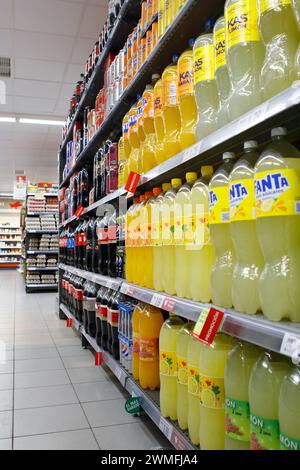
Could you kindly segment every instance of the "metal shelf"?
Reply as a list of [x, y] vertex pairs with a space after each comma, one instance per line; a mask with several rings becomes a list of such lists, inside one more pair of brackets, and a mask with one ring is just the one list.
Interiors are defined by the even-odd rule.
[[16, 249], [20, 249], [23, 247], [21, 246], [16, 246], [18, 245], [12, 246], [11, 245], [6, 247], [0, 246], [0, 250], [4, 249], [7, 250]]
[[0, 237], [0, 242], [12, 242], [21, 241], [21, 236], [20, 234], [20, 238], [15, 238], [5, 239], [1, 239]]
[[27, 271], [57, 271], [58, 269], [57, 265], [56, 267], [46, 267], [42, 268], [36, 267], [27, 267]]
[[26, 289], [27, 292], [31, 290], [57, 290], [58, 288], [58, 284], [30, 284], [26, 283], [25, 285]]
[[42, 193], [44, 194], [38, 193], [27, 193], [27, 197], [37, 196], [48, 197], [58, 197], [58, 193]]
[[114, 290], [118, 290], [120, 288], [122, 281], [121, 279], [117, 279], [106, 276], [103, 276], [99, 274], [93, 273], [63, 264], [59, 264], [59, 269], [66, 271], [83, 278], [84, 279], [91, 281], [99, 285], [101, 285]]
[[29, 216], [42, 216], [46, 215], [44, 216], [54, 215], [58, 215], [59, 211], [58, 208], [56, 211], [48, 212], [27, 212], [26, 215]]
[[50, 251], [44, 250], [29, 250], [28, 249], [27, 254], [31, 255], [34, 254], [54, 254], [58, 255], [59, 253], [59, 251], [57, 250], [48, 250]]
[[58, 234], [58, 230], [29, 230], [26, 229], [26, 233], [31, 234]]
[[1, 250], [0, 252], [0, 256], [4, 257], [5, 256], [13, 256], [17, 257], [22, 255], [19, 253], [1, 253]]

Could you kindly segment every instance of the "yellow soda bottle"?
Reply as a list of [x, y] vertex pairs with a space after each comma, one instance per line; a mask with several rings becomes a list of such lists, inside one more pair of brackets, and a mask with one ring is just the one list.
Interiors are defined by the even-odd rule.
[[139, 380], [139, 363], [140, 357], [139, 359], [140, 345], [140, 319], [145, 305], [141, 302], [136, 305], [132, 317], [132, 333], [133, 341], [132, 364], [132, 375], [135, 380]]
[[225, 400], [226, 422], [225, 450], [250, 450], [250, 413], [249, 396], [248, 392], [250, 376], [253, 365], [257, 361], [263, 351], [256, 346], [245, 342], [238, 342], [229, 354], [228, 357], [225, 370]]
[[134, 275], [135, 269], [136, 242], [135, 219], [135, 213], [138, 207], [139, 202], [139, 198], [135, 197], [133, 200], [133, 205], [129, 209], [126, 214], [126, 239], [125, 243], [126, 255], [125, 274], [127, 282], [135, 282], [136, 280]]
[[159, 309], [150, 305], [146, 305], [142, 311], [140, 316], [139, 327], [140, 340], [139, 363], [139, 381], [142, 388], [152, 390], [159, 389], [160, 385], [159, 368], [159, 337], [161, 328], [164, 322], [163, 315]]
[[294, 367], [291, 373], [284, 378], [281, 386], [279, 398], [279, 414], [280, 436], [281, 450], [300, 450], [300, 371], [299, 367]]
[[144, 115], [143, 113], [144, 109], [144, 105], [142, 97], [138, 100], [137, 107], [137, 111], [138, 127], [139, 147], [139, 153], [138, 157], [139, 163], [138, 167], [141, 174], [143, 173], [143, 168], [142, 164], [143, 164], [141, 155], [142, 151], [142, 148], [145, 141], [146, 136], [145, 135], [143, 125], [143, 119]]
[[118, 143], [118, 187], [119, 189], [125, 184], [124, 179], [124, 173], [126, 162], [126, 160], [124, 148], [124, 139], [122, 135]]
[[197, 107], [195, 98], [194, 81], [194, 68], [193, 53], [194, 39], [189, 39], [189, 48], [181, 54], [178, 60], [178, 93], [179, 107], [181, 119], [181, 131], [179, 137], [180, 146], [182, 150], [194, 144], [195, 142], [195, 127], [197, 120]]
[[189, 321], [180, 329], [177, 340], [177, 347], [176, 347], [178, 371], [177, 376], [177, 417], [178, 423], [180, 427], [184, 431], [188, 429], [188, 347], [190, 339], [190, 335], [194, 328], [194, 322]]
[[140, 95], [138, 95], [136, 103], [132, 107], [129, 112], [129, 141], [131, 148], [128, 165], [129, 173], [132, 171], [139, 174], [139, 153], [140, 143], [138, 131], [138, 115], [137, 113], [138, 109], [137, 104], [140, 98]]
[[164, 0], [164, 25], [165, 31], [168, 29], [172, 21], [172, 1], [174, 0]]
[[175, 254], [175, 288], [177, 296], [185, 298], [191, 298], [190, 287], [189, 269], [190, 253], [189, 248], [192, 238], [192, 215], [191, 190], [197, 179], [197, 173], [191, 172], [186, 174], [186, 182], [179, 190], [176, 195], [174, 202], [174, 232]]
[[227, 62], [231, 84], [231, 94], [229, 100], [229, 114], [230, 120], [235, 119], [252, 109], [263, 101], [263, 97], [260, 82], [260, 74], [264, 58], [264, 48], [260, 38], [258, 26], [258, 13], [256, 0], [226, 0], [225, 8], [226, 42], [227, 54]]
[[[300, 31], [300, 0], [292, 0], [292, 5], [293, 11], [298, 27], [299, 33]], [[295, 58], [295, 68], [297, 76], [297, 80], [298, 79], [300, 78], [300, 46], [299, 44]]]
[[163, 117], [163, 84], [162, 79], [157, 81], [154, 87], [154, 124], [156, 137], [155, 158], [158, 165], [163, 162], [165, 158], [164, 153], [164, 144], [163, 146], [165, 135], [165, 131]]
[[225, 390], [224, 383], [225, 367], [228, 355], [235, 344], [235, 339], [219, 332], [210, 346], [201, 345], [200, 362], [200, 386], [201, 390], [200, 403], [200, 424], [199, 428], [200, 442], [201, 449], [206, 450], [223, 450], [225, 445]]
[[141, 243], [140, 260], [142, 264], [140, 282], [140, 286], [147, 287], [153, 289], [153, 260], [152, 247], [149, 241], [151, 234], [151, 206], [153, 202], [153, 191], [147, 191], [145, 194], [145, 199], [141, 206], [140, 214], [141, 220]]
[[128, 179], [129, 173], [129, 158], [131, 151], [131, 146], [129, 140], [129, 111], [125, 116], [122, 123], [122, 133], [124, 149], [125, 160], [126, 162], [124, 168], [124, 172], [123, 176], [126, 185]]
[[145, 136], [145, 140], [142, 146], [141, 151], [141, 162], [142, 172], [146, 173], [157, 165], [156, 158], [156, 139], [154, 123], [154, 87], [155, 83], [159, 80], [159, 75], [155, 74], [152, 77], [152, 83], [146, 86], [146, 89], [142, 96], [143, 104], [143, 117], [142, 121], [143, 129]]
[[291, 369], [290, 361], [287, 357], [271, 352], [264, 352], [254, 365], [250, 376], [249, 389], [250, 415], [250, 450], [280, 450], [280, 436], [278, 410], [279, 395], [282, 382], [285, 376], [290, 373]]
[[153, 245], [152, 249], [153, 253], [153, 281], [154, 289], [158, 291], [163, 291], [163, 264], [162, 241], [162, 214], [161, 205], [164, 199], [165, 194], [171, 187], [171, 183], [164, 183], [162, 186], [162, 192], [160, 188], [154, 188], [153, 192], [156, 197], [154, 206], [152, 204], [152, 213], [151, 217], [152, 229], [152, 235]]
[[188, 428], [189, 436], [191, 440], [194, 445], [199, 445], [200, 408], [200, 359], [201, 343], [191, 335], [189, 340], [188, 347]]
[[227, 152], [223, 156], [223, 165], [216, 171], [211, 180], [209, 185], [210, 201], [210, 212], [209, 216], [210, 230], [210, 234], [216, 257], [212, 270], [211, 283], [213, 303], [218, 306], [230, 308], [232, 305], [232, 278], [233, 268], [235, 261], [235, 254], [230, 233], [230, 211], [229, 188], [229, 175], [233, 168], [235, 157], [234, 153]]
[[164, 323], [161, 329], [159, 342], [160, 358], [160, 408], [162, 416], [173, 420], [177, 420], [177, 351], [176, 351], [179, 332], [184, 324], [183, 320], [174, 314], [171, 313], [168, 319]]
[[300, 322], [300, 291], [299, 287], [300, 273], [300, 252], [299, 248], [300, 226], [300, 210], [299, 206], [300, 194], [300, 151], [286, 140], [287, 131], [283, 128], [272, 129], [272, 142], [263, 152], [255, 167], [256, 217], [257, 234], [264, 257], [264, 266], [259, 281], [259, 292], [262, 310], [268, 319], [275, 321], [279, 321], [286, 318], [294, 322]]
[[233, 268], [232, 291], [233, 306], [236, 310], [250, 314], [254, 314], [260, 310], [260, 303], [258, 285], [259, 278], [263, 267], [263, 258], [256, 231], [255, 203], [254, 180], [254, 167], [259, 157], [257, 141], [248, 141], [244, 143], [244, 153], [235, 165], [231, 173], [229, 186], [230, 198], [230, 231], [236, 255], [236, 260]]
[[295, 55], [299, 45], [300, 36], [294, 16], [290, 0], [258, 0], [259, 18], [259, 27], [261, 36], [266, 48], [266, 53], [264, 63], [261, 72], [261, 85], [263, 90], [264, 98], [268, 99], [284, 90], [291, 85], [296, 78], [295, 61]]
[[148, 220], [148, 233], [145, 252], [146, 253], [145, 280], [144, 284], [148, 288], [153, 289], [155, 284], [154, 275], [155, 277], [154, 266], [154, 247], [157, 236], [156, 230], [157, 226], [154, 219], [155, 213], [156, 208], [160, 201], [156, 199], [158, 199], [162, 192], [162, 188], [156, 186], [153, 190], [153, 195], [146, 204]]
[[179, 108], [178, 93], [177, 61], [179, 56], [176, 53], [173, 57], [173, 63], [166, 68], [162, 74], [163, 88], [163, 119], [165, 132], [163, 146], [164, 157], [163, 158], [164, 161], [168, 159], [181, 151], [181, 147], [179, 141], [179, 136], [181, 129], [181, 121]]
[[194, 76], [195, 94], [198, 112], [198, 115], [195, 132], [197, 142], [218, 129], [219, 94], [218, 93], [215, 75], [215, 61], [213, 35], [211, 32], [214, 22], [210, 20], [205, 23], [205, 28], [206, 34], [203, 34], [196, 39], [193, 50], [194, 64]]
[[218, 123], [218, 127], [221, 128], [229, 122], [228, 103], [231, 91], [231, 87], [228, 70], [226, 58], [226, 43], [225, 20], [223, 16], [216, 21], [213, 32], [214, 36], [215, 76], [218, 91], [219, 99], [219, 107], [217, 117]]
[[144, 264], [143, 255], [143, 250], [144, 248], [143, 243], [144, 241], [142, 232], [143, 222], [142, 216], [144, 215], [142, 211], [145, 203], [145, 195], [140, 195], [140, 202], [134, 214], [134, 221], [133, 223], [136, 242], [136, 246], [133, 254], [134, 258], [133, 278], [135, 284], [142, 285], [144, 278], [144, 273], [143, 268]]
[[164, 35], [165, 31], [165, 0], [158, 0], [158, 39], [159, 39]]
[[189, 254], [190, 259], [189, 264], [189, 282], [191, 297], [194, 301], [207, 303], [211, 301], [212, 296], [211, 287], [211, 274], [215, 256], [213, 247], [210, 236], [209, 227], [209, 193], [208, 186], [213, 174], [213, 166], [203, 166], [201, 169], [201, 178], [196, 181], [191, 191], [191, 197], [193, 224], [193, 245], [190, 247]]
[[172, 179], [171, 184], [172, 188], [167, 191], [162, 202], [162, 243], [163, 275], [162, 282], [164, 291], [170, 295], [175, 295], [176, 291], [175, 286], [175, 258], [174, 235], [174, 201], [177, 192], [182, 185], [182, 179]]

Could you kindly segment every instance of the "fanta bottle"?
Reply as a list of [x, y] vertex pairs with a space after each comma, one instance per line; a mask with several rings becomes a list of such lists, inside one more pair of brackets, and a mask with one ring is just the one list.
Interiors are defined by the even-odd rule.
[[136, 306], [132, 315], [132, 333], [133, 341], [132, 364], [132, 373], [135, 380], [139, 380], [139, 365], [140, 357], [139, 359], [140, 345], [140, 320], [143, 310], [145, 306], [144, 304], [140, 302]]
[[200, 360], [200, 388], [201, 392], [200, 399], [200, 423], [199, 432], [201, 449], [206, 450], [223, 450], [225, 446], [225, 390], [224, 383], [225, 367], [228, 355], [235, 344], [236, 340], [224, 334], [218, 333], [211, 346], [201, 345]]
[[174, 314], [171, 313], [169, 319], [165, 321], [161, 329], [159, 342], [160, 360], [160, 409], [162, 416], [170, 418], [175, 421], [177, 418], [177, 351], [176, 351], [179, 332], [184, 324], [183, 320]]
[[[295, 18], [298, 26], [298, 30], [300, 31], [300, 0], [291, 0], [292, 4], [292, 6]], [[300, 77], [300, 44], [299, 47], [298, 47], [295, 59], [295, 68], [297, 75], [298, 80]]]
[[158, 0], [158, 39], [159, 39], [164, 35], [165, 31], [165, 0]]
[[299, 248], [300, 226], [300, 210], [299, 206], [300, 194], [300, 152], [286, 140], [286, 131], [283, 127], [272, 130], [272, 142], [262, 154], [255, 167], [256, 217], [257, 234], [264, 257], [264, 266], [259, 281], [259, 292], [261, 305], [263, 312], [270, 320], [279, 321], [285, 318], [295, 322], [300, 322], [300, 291], [299, 287], [300, 273], [300, 252]]
[[172, 188], [166, 192], [162, 205], [162, 236], [163, 274], [162, 282], [164, 291], [170, 295], [175, 295], [176, 291], [175, 286], [175, 257], [174, 234], [174, 202], [177, 192], [182, 184], [182, 179], [172, 179], [171, 184]]
[[259, 18], [259, 27], [261, 36], [266, 48], [266, 53], [264, 63], [261, 72], [261, 86], [263, 90], [264, 98], [268, 99], [279, 93], [292, 84], [296, 78], [295, 61], [295, 56], [299, 43], [300, 37], [296, 22], [294, 17], [290, 0], [288, 1], [282, 0], [278, 1], [273, 0], [269, 1], [262, 0], [258, 0]]
[[250, 417], [250, 450], [280, 450], [280, 435], [278, 409], [279, 395], [282, 382], [285, 376], [291, 372], [290, 360], [286, 357], [272, 352], [264, 352], [254, 365], [250, 376], [249, 387]]
[[163, 117], [163, 83], [162, 79], [157, 81], [154, 87], [154, 124], [156, 137], [155, 158], [158, 165], [163, 162], [165, 158], [164, 153], [164, 145], [165, 131]]
[[263, 99], [262, 91], [260, 85], [260, 74], [264, 57], [264, 48], [261, 42], [258, 27], [258, 13], [256, 0], [226, 0], [225, 7], [226, 40], [227, 56], [227, 62], [231, 84], [231, 94], [229, 100], [229, 117], [232, 120], [242, 115], [261, 103]]
[[217, 117], [218, 123], [218, 127], [221, 128], [229, 122], [228, 106], [228, 102], [230, 95], [231, 91], [231, 87], [228, 70], [226, 56], [226, 37], [225, 20], [223, 16], [216, 21], [214, 28], [214, 40], [215, 62], [215, 77], [218, 91], [219, 99], [219, 108]]
[[136, 104], [130, 109], [129, 114], [129, 141], [131, 148], [131, 150], [128, 162], [129, 170], [129, 175], [131, 171], [136, 173], [140, 173], [139, 164], [139, 153], [140, 143], [138, 129], [138, 108], [137, 104], [140, 98], [140, 95], [138, 95]]
[[135, 259], [137, 245], [136, 247], [136, 215], [135, 213], [138, 207], [139, 203], [139, 198], [135, 197], [133, 200], [133, 205], [129, 209], [126, 214], [126, 255], [125, 274], [127, 282], [137, 282], [134, 274], [136, 266]]
[[258, 347], [245, 342], [238, 342], [229, 354], [228, 357], [225, 370], [225, 401], [226, 423], [225, 450], [250, 450], [250, 412], [249, 397], [248, 393], [250, 376], [253, 365], [257, 361], [263, 351]]
[[152, 75], [152, 84], [146, 86], [146, 89], [144, 93], [142, 98], [143, 102], [143, 128], [145, 136], [145, 140], [141, 148], [141, 164], [142, 172], [146, 173], [157, 165], [156, 158], [155, 150], [156, 146], [156, 138], [154, 124], [154, 87], [155, 83], [159, 80], [159, 75]]
[[215, 76], [215, 62], [213, 36], [211, 32], [214, 22], [211, 20], [206, 22], [205, 27], [206, 34], [202, 34], [195, 42], [193, 50], [194, 62], [194, 74], [195, 94], [198, 111], [198, 117], [195, 132], [197, 142], [218, 129], [218, 124], [219, 98]]
[[210, 234], [216, 257], [212, 270], [211, 282], [213, 303], [219, 306], [228, 308], [232, 306], [232, 280], [233, 268], [235, 261], [235, 254], [230, 232], [230, 210], [229, 187], [229, 176], [233, 168], [235, 158], [235, 154], [227, 152], [223, 156], [223, 165], [216, 171], [211, 180], [209, 185], [210, 201], [210, 214], [209, 218], [210, 228]]
[[152, 390], [159, 389], [160, 384], [159, 371], [159, 339], [160, 331], [164, 321], [161, 311], [157, 308], [150, 305], [145, 305], [145, 307], [141, 312], [139, 324], [140, 343], [139, 360], [139, 379], [141, 387], [144, 389], [148, 388]]
[[169, 65], [164, 71], [162, 75], [163, 87], [163, 113], [164, 129], [165, 131], [163, 147], [164, 156], [164, 160], [166, 160], [180, 152], [181, 148], [179, 141], [179, 136], [181, 129], [181, 122], [179, 109], [178, 92], [178, 84], [177, 67], [178, 55], [173, 55], [173, 64]]
[[125, 161], [126, 161], [124, 169], [124, 179], [126, 185], [126, 181], [127, 182], [129, 174], [129, 159], [131, 151], [131, 147], [129, 139], [129, 111], [125, 116], [122, 123], [122, 134], [124, 146]]
[[210, 238], [209, 223], [209, 193], [208, 186], [213, 173], [213, 166], [203, 166], [201, 169], [201, 178], [196, 181], [191, 191], [191, 197], [193, 224], [193, 243], [189, 251], [189, 282], [191, 297], [194, 301], [198, 301], [206, 303], [210, 302], [212, 297], [211, 286], [211, 274], [214, 261], [214, 249]]
[[189, 340], [188, 347], [188, 428], [189, 436], [191, 440], [194, 445], [199, 445], [199, 438], [200, 416], [200, 359], [201, 343], [191, 335]]
[[176, 195], [174, 202], [174, 231], [175, 253], [175, 288], [177, 296], [185, 298], [191, 298], [190, 287], [189, 269], [190, 253], [188, 248], [192, 240], [192, 215], [191, 190], [197, 179], [197, 173], [191, 173], [186, 173], [186, 182], [179, 190]]
[[286, 375], [281, 386], [279, 398], [279, 414], [280, 436], [281, 450], [300, 450], [300, 371], [299, 367], [294, 367], [289, 375]]
[[184, 431], [188, 429], [188, 347], [190, 340], [190, 336], [195, 326], [194, 322], [189, 321], [181, 328], [178, 335], [176, 348], [178, 372], [177, 373], [177, 417], [178, 423], [180, 427]]
[[261, 309], [260, 305], [258, 283], [264, 262], [256, 231], [255, 203], [254, 180], [254, 168], [259, 156], [257, 142], [253, 141], [249, 141], [244, 143], [244, 153], [235, 165], [231, 173], [229, 186], [230, 198], [230, 231], [236, 255], [236, 260], [233, 268], [232, 291], [233, 306], [236, 310], [250, 314], [254, 314]]
[[138, 129], [138, 135], [140, 144], [139, 147], [139, 168], [142, 173], [141, 149], [145, 141], [145, 136], [143, 125], [144, 112], [143, 114], [144, 108], [144, 102], [142, 96], [138, 101], [137, 105], [137, 109]]
[[189, 48], [180, 55], [178, 62], [178, 93], [179, 107], [181, 119], [181, 131], [179, 135], [179, 141], [182, 150], [194, 144], [195, 142], [195, 127], [197, 120], [197, 107], [195, 98], [194, 81], [194, 68], [193, 53], [194, 39], [190, 39], [189, 44]]

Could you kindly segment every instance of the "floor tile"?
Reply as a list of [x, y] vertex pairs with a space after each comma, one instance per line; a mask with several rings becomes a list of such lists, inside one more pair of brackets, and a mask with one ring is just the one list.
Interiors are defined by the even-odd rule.
[[14, 351], [12, 350], [0, 349], [0, 363], [5, 363], [3, 362], [12, 361], [14, 358]]
[[70, 346], [79, 345], [77, 346], [81, 347], [81, 341], [78, 337], [75, 337], [71, 338], [62, 338], [54, 340], [55, 345], [60, 347], [63, 346]]
[[16, 360], [15, 365], [15, 373], [28, 372], [52, 370], [60, 370], [64, 369], [64, 365], [62, 361], [59, 357], [54, 358], [48, 358], [34, 359], [30, 359]]
[[[16, 438], [14, 440], [14, 449], [19, 450], [100, 450], [91, 430], [89, 429], [85, 429], [83, 430], [69, 431], [40, 435]], [[1, 440], [0, 442], [0, 450], [1, 448]]]
[[0, 451], [12, 450], [12, 440], [11, 438], [9, 439], [0, 439]]
[[62, 358], [69, 357], [81, 356], [83, 353], [87, 354], [91, 354], [90, 351], [85, 350], [79, 345], [75, 345], [77, 346], [61, 346], [57, 347], [57, 349], [59, 353]]
[[4, 412], [0, 412], [0, 439], [3, 439], [12, 437], [12, 411], [2, 411]]
[[13, 388], [13, 374], [0, 374], [0, 390], [8, 390]]
[[15, 410], [14, 417], [14, 433], [15, 437], [39, 434], [88, 428], [89, 426], [84, 414], [80, 405], [76, 404], [69, 405], [66, 405], [31, 409], [25, 410]]
[[79, 356], [70, 357], [66, 357], [62, 359], [64, 364], [67, 369], [75, 368], [90, 367], [94, 367], [95, 365], [95, 360], [93, 356], [90, 352], [84, 353], [83, 351], [83, 354]]
[[15, 355], [16, 361], [21, 360], [33, 359], [52, 358], [59, 357], [57, 350], [54, 346], [50, 347], [34, 348], [18, 349], [15, 351]]
[[[33, 372], [19, 373], [15, 375], [15, 388], [18, 389], [22, 388], [43, 387], [58, 385], [63, 385], [71, 383], [65, 370], [56, 370], [54, 371], [43, 371]], [[0, 378], [1, 381], [1, 375]]]
[[0, 411], [5, 411], [12, 410], [13, 408], [13, 391], [12, 389], [10, 390], [1, 390], [0, 393]]
[[125, 409], [125, 399], [119, 399], [117, 400], [110, 400], [87, 403], [81, 404], [84, 410], [91, 426], [92, 427], [108, 426], [113, 425], [124, 424], [133, 422], [138, 419], [128, 414]]
[[[17, 409], [33, 408], [78, 403], [78, 400], [73, 388], [71, 385], [61, 385], [59, 386], [43, 387], [20, 389], [15, 390], [14, 401], [14, 408]], [[1, 401], [1, 394], [0, 399]]]
[[74, 384], [75, 390], [80, 402], [93, 402], [102, 400], [117, 399], [124, 398], [122, 393], [117, 386], [109, 381], [102, 381], [100, 382], [86, 383]]
[[13, 373], [13, 361], [0, 361], [0, 374], [9, 374]]
[[97, 382], [103, 380], [108, 380], [107, 375], [100, 367], [95, 367], [91, 368], [81, 367], [83, 368], [78, 368], [68, 369], [68, 374], [72, 383]]

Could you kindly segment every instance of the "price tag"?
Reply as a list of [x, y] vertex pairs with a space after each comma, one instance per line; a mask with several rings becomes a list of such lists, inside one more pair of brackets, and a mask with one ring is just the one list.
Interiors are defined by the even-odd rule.
[[114, 282], [109, 280], [107, 281], [106, 282], [106, 286], [107, 288], [112, 289], [114, 285]]
[[171, 440], [173, 426], [163, 417], [160, 417], [159, 428], [166, 437], [170, 440]]
[[173, 431], [171, 437], [171, 442], [177, 451], [178, 450], [187, 450], [187, 445], [186, 440], [182, 435], [178, 433], [176, 429], [173, 429]]
[[132, 296], [133, 296], [134, 292], [134, 289], [133, 288], [129, 286], [128, 288], [127, 286], [126, 293], [127, 295]]
[[140, 181], [141, 175], [131, 171], [127, 182], [125, 186], [125, 190], [129, 192], [134, 194]]
[[123, 370], [119, 367], [116, 367], [115, 371], [115, 375], [122, 385], [125, 386], [126, 377]]
[[176, 305], [176, 300], [172, 298], [164, 298], [164, 301], [162, 307], [165, 310], [169, 312], [173, 312]]
[[300, 361], [300, 337], [289, 333], [285, 333], [281, 346], [280, 351], [280, 353], [285, 355], [291, 357], [296, 365], [299, 365]]
[[79, 206], [76, 211], [74, 215], [75, 218], [79, 218], [83, 213], [85, 209], [83, 208], [85, 207]]
[[208, 345], [212, 344], [216, 335], [218, 331], [224, 316], [224, 312], [216, 309], [212, 307], [213, 308], [203, 308], [198, 320], [193, 331], [192, 336], [196, 339]]
[[95, 352], [95, 366], [102, 366], [103, 361], [103, 357], [102, 352]]
[[72, 318], [68, 318], [67, 321], [66, 325], [68, 329], [69, 328], [72, 328], [73, 324], [73, 319]]
[[165, 298], [163, 295], [159, 294], [154, 294], [152, 297], [151, 304], [159, 308], [161, 308], [163, 305]]

